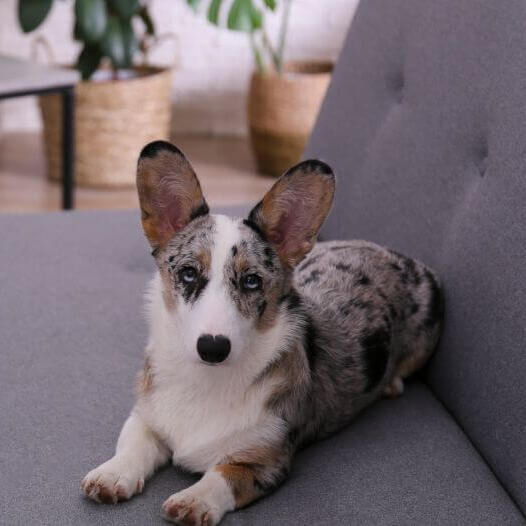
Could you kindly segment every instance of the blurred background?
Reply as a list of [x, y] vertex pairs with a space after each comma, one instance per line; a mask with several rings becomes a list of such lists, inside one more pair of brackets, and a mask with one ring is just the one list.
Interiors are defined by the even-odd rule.
[[[151, 0], [3, 0], [0, 4], [0, 87], [16, 81], [22, 89], [26, 78], [10, 66], [13, 56], [33, 75], [52, 79], [56, 67], [70, 66], [79, 72], [75, 88], [75, 208], [84, 209], [137, 207], [134, 185], [134, 166], [141, 147], [151, 139], [170, 139], [186, 153], [201, 179], [207, 198], [212, 206], [253, 202], [263, 194], [279, 173], [298, 160], [314, 122], [358, 0]], [[60, 206], [62, 163], [62, 106], [58, 94], [0, 98], [0, 212], [58, 210]], [[37, 62], [43, 69], [33, 69]]]

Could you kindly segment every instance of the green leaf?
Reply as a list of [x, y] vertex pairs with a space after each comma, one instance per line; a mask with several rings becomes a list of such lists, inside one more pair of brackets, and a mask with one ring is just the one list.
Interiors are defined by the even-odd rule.
[[218, 25], [219, 20], [219, 11], [223, 0], [212, 0], [209, 7], [208, 14], [208, 20], [212, 23], [216, 25]]
[[252, 5], [251, 8], [251, 14], [252, 26], [253, 30], [255, 30], [260, 29], [263, 25], [263, 14], [261, 10]]
[[144, 24], [146, 29], [146, 33], [153, 36], [155, 33], [155, 27], [152, 19], [146, 6], [144, 6], [140, 9], [139, 14], [139, 16]]
[[91, 46], [86, 44], [78, 58], [76, 66], [77, 70], [81, 73], [83, 80], [88, 80], [91, 76], [97, 69], [101, 61], [102, 55], [98, 46]]
[[22, 31], [26, 33], [30, 32], [37, 28], [44, 20], [50, 11], [52, 4], [52, 0], [18, 0], [18, 18]]
[[195, 10], [197, 9], [200, 2], [200, 0], [187, 0], [187, 4], [192, 8]]
[[253, 5], [252, 0], [234, 0], [228, 15], [227, 25], [228, 29], [247, 32], [251, 32], [262, 27], [263, 15], [261, 11]]
[[114, 16], [110, 16], [108, 21], [106, 30], [101, 43], [101, 47], [104, 55], [110, 58], [114, 67], [119, 68], [126, 67], [126, 56], [125, 39], [119, 19]]
[[76, 22], [75, 20], [73, 34], [75, 40], [81, 42], [85, 41], [85, 36], [84, 36], [80, 27], [77, 20]]
[[108, 3], [113, 10], [122, 18], [128, 20], [136, 13], [139, 8], [139, 0], [108, 0]]
[[276, 9], [277, 3], [276, 5], [276, 0], [264, 0], [265, 5], [270, 9], [273, 11]]
[[76, 19], [79, 25], [80, 32], [85, 38], [86, 42], [95, 42], [101, 38], [104, 34], [106, 29], [108, 17], [107, 14], [106, 4], [104, 0], [76, 0], [75, 9]]

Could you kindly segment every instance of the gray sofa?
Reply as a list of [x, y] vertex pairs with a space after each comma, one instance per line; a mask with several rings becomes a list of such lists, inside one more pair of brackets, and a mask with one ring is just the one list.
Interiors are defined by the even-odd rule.
[[[332, 163], [339, 177], [338, 199], [322, 235], [326, 238], [364, 238], [384, 244], [430, 263], [446, 282], [446, 329], [437, 353], [422, 376], [412, 382], [401, 399], [380, 401], [339, 434], [306, 449], [297, 456], [290, 479], [271, 496], [225, 518], [224, 526], [292, 524], [335, 525], [526, 525], [526, 289], [526, 3], [522, 0], [499, 2], [472, 0], [363, 0], [355, 17], [307, 153]], [[147, 483], [145, 494], [117, 506], [97, 505], [81, 497], [79, 486], [82, 475], [112, 454], [118, 432], [131, 406], [134, 378], [141, 364], [146, 328], [142, 313], [142, 294], [153, 265], [135, 213], [77, 213], [0, 217], [1, 254], [0, 263], [0, 524], [162, 524], [159, 508], [165, 497], [196, 479], [169, 466]]]

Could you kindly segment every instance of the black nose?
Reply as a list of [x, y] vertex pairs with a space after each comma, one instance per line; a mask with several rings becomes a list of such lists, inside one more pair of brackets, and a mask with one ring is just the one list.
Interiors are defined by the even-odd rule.
[[219, 363], [225, 360], [229, 353], [231, 348], [230, 340], [226, 336], [218, 335], [214, 336], [209, 334], [199, 336], [197, 343], [197, 350], [200, 357], [205, 361], [209, 363]]

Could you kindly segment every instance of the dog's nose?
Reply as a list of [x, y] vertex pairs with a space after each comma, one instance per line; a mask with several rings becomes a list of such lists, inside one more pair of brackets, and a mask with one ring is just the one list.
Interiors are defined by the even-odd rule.
[[229, 353], [231, 348], [230, 340], [226, 336], [218, 335], [204, 334], [199, 337], [197, 341], [197, 351], [202, 360], [209, 363], [219, 363], [225, 360]]

